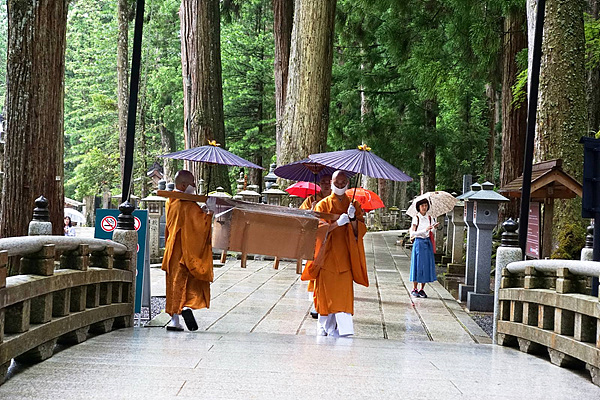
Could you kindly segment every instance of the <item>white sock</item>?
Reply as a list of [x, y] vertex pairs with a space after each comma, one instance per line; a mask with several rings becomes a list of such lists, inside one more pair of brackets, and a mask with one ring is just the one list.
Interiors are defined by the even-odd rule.
[[177, 314], [173, 314], [171, 318], [171, 321], [169, 322], [169, 326], [179, 326], [180, 324], [179, 319], [179, 315]]

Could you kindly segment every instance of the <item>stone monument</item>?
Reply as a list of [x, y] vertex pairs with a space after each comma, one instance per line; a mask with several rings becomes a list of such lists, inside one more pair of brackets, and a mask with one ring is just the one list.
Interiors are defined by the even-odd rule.
[[496, 225], [498, 220], [498, 206], [500, 202], [509, 200], [493, 190], [495, 184], [488, 182], [482, 183], [482, 190], [469, 197], [469, 200], [474, 202], [473, 209], [474, 224], [477, 229], [477, 244], [475, 268], [475, 274], [474, 291], [467, 294], [467, 308], [471, 311], [493, 311], [494, 294], [490, 294], [490, 279], [493, 229]]
[[473, 221], [473, 207], [474, 203], [468, 199], [476, 193], [481, 190], [481, 185], [477, 182], [471, 185], [471, 190], [458, 197], [458, 199], [464, 201], [464, 208], [463, 219], [467, 227], [467, 235], [465, 271], [464, 283], [459, 285], [458, 298], [460, 302], [467, 302], [467, 293], [474, 291], [475, 269], [475, 265], [477, 245], [477, 230]]

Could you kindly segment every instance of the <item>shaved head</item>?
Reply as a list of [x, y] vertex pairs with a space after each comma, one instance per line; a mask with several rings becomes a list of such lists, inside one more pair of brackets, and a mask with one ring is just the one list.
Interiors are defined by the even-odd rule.
[[346, 175], [343, 171], [339, 170], [336, 170], [332, 176], [332, 190], [339, 196], [345, 195], [343, 191], [339, 191], [346, 188], [347, 188], [349, 181], [348, 177]]
[[176, 173], [175, 178], [175, 186], [178, 190], [185, 191], [188, 186], [191, 185], [195, 187], [194, 177], [192, 173], [190, 171], [186, 170], [181, 170]]
[[347, 179], [348, 179], [346, 174], [341, 170], [337, 170], [333, 173], [332, 177], [332, 180], [335, 180], [338, 175], [341, 175]]

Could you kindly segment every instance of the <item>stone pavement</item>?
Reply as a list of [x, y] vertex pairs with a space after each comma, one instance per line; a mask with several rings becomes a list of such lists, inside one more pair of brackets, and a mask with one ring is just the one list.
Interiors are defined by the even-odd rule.
[[[592, 384], [586, 373], [578, 373], [552, 365], [548, 360], [490, 344], [487, 336], [439, 284], [428, 285], [429, 299], [410, 299], [408, 273], [409, 257], [395, 245], [395, 232], [371, 233], [365, 238], [371, 287], [355, 287], [355, 338], [316, 337], [316, 321], [311, 318], [306, 286], [295, 273], [295, 263], [282, 263], [279, 270], [272, 270], [272, 261], [249, 261], [247, 269], [241, 269], [238, 261], [229, 261], [215, 272], [210, 310], [195, 311], [201, 329], [195, 332], [169, 332], [161, 328], [138, 328], [121, 330], [90, 338], [82, 344], [63, 349], [48, 360], [31, 367], [14, 366], [6, 383], [0, 387], [0, 399], [92, 399], [169, 398], [248, 399], [302, 399], [306, 398], [357, 399], [417, 398], [422, 399], [535, 399], [600, 398], [600, 388]], [[161, 277], [160, 270], [154, 269], [156, 288]]]

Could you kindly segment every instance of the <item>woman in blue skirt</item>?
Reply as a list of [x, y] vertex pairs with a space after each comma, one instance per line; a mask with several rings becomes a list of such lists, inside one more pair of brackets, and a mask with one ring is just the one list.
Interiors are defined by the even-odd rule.
[[[431, 238], [433, 231], [437, 226], [436, 220], [426, 214], [429, 209], [429, 203], [427, 199], [422, 199], [416, 203], [417, 215], [413, 218], [410, 233], [411, 238], [414, 238], [412, 250], [410, 273], [410, 280], [413, 284], [412, 296], [426, 298], [427, 296], [424, 290], [426, 282], [433, 282], [437, 280], [435, 265], [433, 245]], [[418, 283], [422, 285], [418, 291]]]

